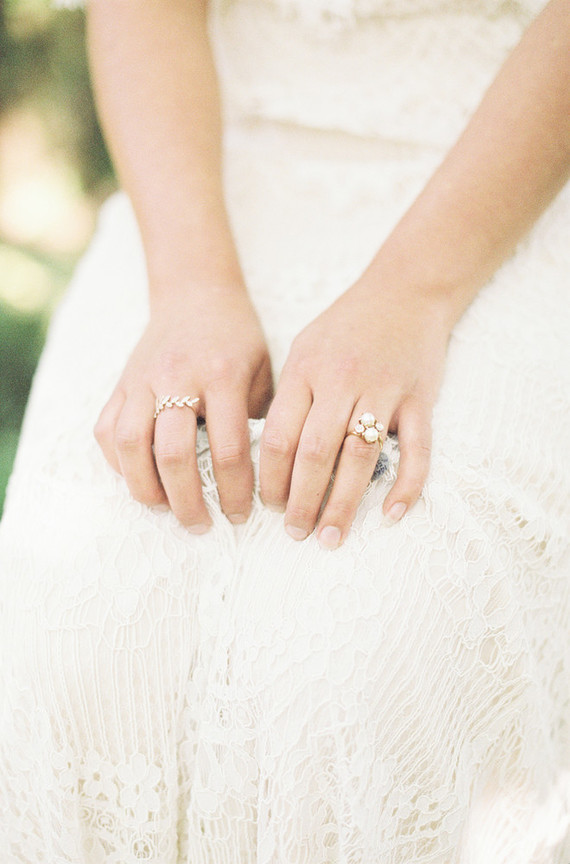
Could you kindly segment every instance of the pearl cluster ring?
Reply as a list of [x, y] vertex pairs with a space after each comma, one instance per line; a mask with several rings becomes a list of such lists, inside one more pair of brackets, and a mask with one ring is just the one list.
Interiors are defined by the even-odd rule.
[[377, 420], [375, 416], [370, 412], [365, 412], [360, 417], [353, 429], [349, 431], [348, 435], [354, 435], [360, 438], [369, 444], [379, 443], [381, 449], [383, 443], [381, 437], [381, 433], [384, 428], [383, 424]]

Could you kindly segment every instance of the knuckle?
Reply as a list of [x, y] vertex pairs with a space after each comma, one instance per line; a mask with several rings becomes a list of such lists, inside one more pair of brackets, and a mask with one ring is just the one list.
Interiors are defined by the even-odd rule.
[[408, 443], [408, 450], [413, 456], [415, 462], [419, 462], [423, 466], [427, 465], [431, 457], [431, 443], [429, 438], [416, 436]]
[[364, 441], [360, 438], [354, 435], [349, 435], [345, 442], [345, 447], [347, 447], [351, 457], [356, 460], [361, 461], [368, 465], [377, 460], [379, 455], [379, 448], [377, 444], [370, 444]]
[[127, 453], [137, 451], [147, 446], [147, 439], [140, 429], [129, 427], [131, 426], [118, 426], [115, 435], [115, 445], [120, 452]]
[[190, 450], [182, 444], [178, 442], [170, 442], [166, 441], [155, 445], [155, 456], [157, 463], [166, 466], [179, 466], [189, 461], [190, 457]]
[[295, 451], [294, 442], [276, 428], [268, 429], [267, 426], [262, 439], [262, 448], [268, 456], [275, 458], [289, 458], [293, 456]]
[[241, 444], [234, 442], [229, 442], [218, 447], [215, 453], [215, 461], [221, 470], [230, 470], [238, 467], [244, 462], [246, 454], [246, 450]]
[[294, 504], [290, 504], [287, 508], [286, 520], [296, 525], [303, 526], [311, 526], [314, 524], [316, 513], [305, 506]]
[[337, 525], [340, 527], [345, 527], [350, 525], [353, 519], [355, 509], [354, 504], [345, 499], [329, 502], [326, 512], [325, 517], [327, 524]]
[[299, 448], [299, 454], [302, 459], [318, 466], [324, 466], [328, 464], [331, 458], [331, 453], [330, 442], [325, 438], [321, 436], [313, 434], [302, 439]]
[[348, 353], [346, 352], [337, 358], [334, 365], [335, 377], [336, 380], [354, 380], [360, 372], [362, 367], [362, 358], [355, 353]]
[[176, 380], [180, 373], [186, 366], [188, 362], [188, 358], [183, 350], [175, 348], [169, 348], [160, 355], [160, 368], [165, 377], [166, 381]]
[[232, 359], [225, 355], [216, 355], [211, 358], [208, 365], [207, 381], [210, 387], [214, 386], [225, 385], [239, 377], [237, 374], [238, 366]]
[[430, 441], [426, 439], [422, 439], [421, 441], [416, 442], [415, 446], [417, 451], [425, 458], [430, 458], [431, 454], [431, 445]]

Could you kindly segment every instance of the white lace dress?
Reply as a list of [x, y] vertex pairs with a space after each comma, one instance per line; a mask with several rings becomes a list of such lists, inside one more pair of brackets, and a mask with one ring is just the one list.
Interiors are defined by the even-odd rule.
[[[190, 535], [169, 512], [156, 512], [133, 501], [98, 449], [91, 428], [147, 318], [145, 273], [140, 241], [128, 201], [121, 193], [104, 205], [97, 233], [56, 316], [33, 390], [0, 537], [0, 856], [3, 864], [325, 864], [568, 864], [570, 857], [570, 416], [570, 190], [566, 188], [456, 326], [435, 416], [433, 465], [422, 498], [401, 524], [382, 527], [379, 513], [394, 470], [395, 448], [383, 475], [370, 485], [346, 544], [335, 552], [322, 551], [314, 537], [296, 544], [283, 531], [282, 517], [256, 503], [247, 525], [234, 527], [220, 514], [205, 431], [199, 433], [200, 465], [215, 528], [205, 536]], [[293, 335], [353, 281], [454, 140], [505, 56], [537, 10], [521, 0], [229, 0], [212, 9], [212, 30], [226, 105], [227, 196], [246, 277], [266, 329], [275, 367], [281, 368]], [[251, 421], [252, 455], [256, 462], [262, 421]]]

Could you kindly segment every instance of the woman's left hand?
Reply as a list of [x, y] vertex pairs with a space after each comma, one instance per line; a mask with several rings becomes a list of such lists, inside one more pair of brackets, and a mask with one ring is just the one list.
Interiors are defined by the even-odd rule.
[[285, 530], [298, 541], [312, 533], [336, 464], [334, 484], [319, 521], [318, 540], [324, 548], [334, 549], [345, 540], [380, 453], [378, 443], [369, 444], [354, 435], [347, 435], [364, 412], [371, 412], [383, 425], [382, 439], [388, 431], [398, 433], [400, 456], [399, 474], [382, 507], [387, 520], [394, 523], [417, 501], [427, 477], [430, 459], [432, 410], [439, 389], [451, 326], [444, 302], [420, 291], [398, 291], [376, 285], [366, 274], [295, 338], [264, 427], [261, 443], [260, 478], [262, 500], [270, 507], [285, 510]]

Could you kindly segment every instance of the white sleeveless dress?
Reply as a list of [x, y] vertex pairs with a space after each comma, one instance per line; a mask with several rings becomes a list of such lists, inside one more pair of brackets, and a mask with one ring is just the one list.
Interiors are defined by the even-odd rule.
[[[455, 327], [434, 423], [434, 455], [423, 497], [404, 520], [390, 529], [381, 525], [380, 510], [395, 469], [397, 448], [366, 493], [347, 543], [334, 553], [321, 550], [314, 536], [299, 544], [286, 537], [281, 517], [256, 502], [247, 525], [234, 527], [220, 513], [205, 430], [199, 433], [200, 466], [215, 528], [205, 536], [191, 536], [170, 513], [151, 510], [131, 500], [123, 480], [107, 466], [92, 436], [93, 425], [147, 319], [146, 278], [140, 241], [128, 200], [118, 193], [103, 208], [98, 231], [55, 318], [34, 386], [0, 535], [0, 851], [2, 864], [325, 864], [568, 864], [570, 857], [570, 293], [570, 189], [565, 189]], [[247, 280], [266, 330], [275, 368], [281, 369], [293, 336], [354, 280], [457, 136], [502, 62], [538, 9], [523, 0], [229, 0], [212, 8], [212, 32], [225, 100], [227, 197]], [[251, 421], [252, 454], [256, 465], [262, 421]]]

